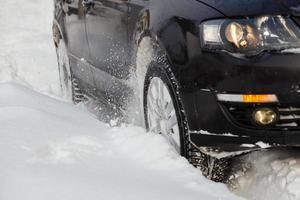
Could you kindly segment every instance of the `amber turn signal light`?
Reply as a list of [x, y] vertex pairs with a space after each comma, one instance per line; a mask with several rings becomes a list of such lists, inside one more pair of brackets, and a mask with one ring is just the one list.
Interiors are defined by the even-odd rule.
[[250, 103], [273, 103], [278, 102], [278, 99], [276, 95], [272, 94], [258, 94], [260, 95], [254, 94], [217, 94], [217, 97], [219, 101], [230, 102]]
[[243, 102], [246, 103], [267, 103], [278, 102], [277, 96], [275, 95], [270, 94], [254, 95], [250, 94], [252, 95], [243, 95]]

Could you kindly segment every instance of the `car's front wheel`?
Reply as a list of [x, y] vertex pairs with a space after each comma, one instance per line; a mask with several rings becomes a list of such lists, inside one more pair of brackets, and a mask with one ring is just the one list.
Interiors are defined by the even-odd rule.
[[145, 109], [146, 127], [149, 131], [157, 134], [161, 134], [166, 137], [178, 153], [185, 156], [185, 140], [181, 134], [183, 127], [184, 129], [182, 118], [179, 114], [176, 108], [178, 105], [176, 94], [168, 77], [164, 70], [159, 67], [154, 67], [149, 69], [146, 79], [146, 83], [144, 101]]
[[144, 91], [144, 110], [146, 127], [149, 132], [163, 135], [170, 143], [179, 154], [185, 157], [196, 167], [200, 168], [204, 176], [216, 182], [223, 182], [227, 180], [229, 174], [230, 164], [230, 160], [226, 158], [218, 159], [210, 156], [203, 153], [190, 142], [187, 122], [183, 107], [180, 98], [180, 92], [173, 73], [168, 65], [155, 64], [150, 66], [146, 75]]

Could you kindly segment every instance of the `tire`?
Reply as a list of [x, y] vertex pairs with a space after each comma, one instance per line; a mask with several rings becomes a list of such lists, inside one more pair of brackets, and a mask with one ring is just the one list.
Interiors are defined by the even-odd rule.
[[147, 131], [152, 132], [151, 127], [151, 120], [149, 116], [150, 109], [149, 98], [149, 93], [151, 89], [151, 85], [153, 82], [161, 81], [164, 85], [166, 87], [175, 109], [175, 112], [178, 124], [179, 136], [179, 144], [175, 144], [170, 135], [170, 133], [161, 131], [153, 131], [159, 134], [161, 134], [169, 140], [171, 144], [178, 153], [182, 156], [186, 157], [189, 162], [194, 166], [200, 169], [203, 175], [209, 179], [218, 182], [226, 182], [229, 176], [231, 167], [231, 162], [229, 158], [225, 158], [219, 159], [212, 157], [201, 152], [199, 148], [193, 145], [190, 141], [188, 125], [182, 102], [181, 102], [179, 86], [168, 62], [166, 57], [161, 50], [156, 50], [157, 55], [153, 57], [158, 59], [150, 63], [148, 67], [146, 75], [144, 79], [143, 106], [144, 112], [145, 124]]
[[77, 104], [86, 100], [86, 98], [80, 87], [78, 80], [73, 76], [69, 60], [69, 57], [67, 51], [66, 45], [60, 33], [59, 29], [55, 26], [53, 28], [53, 38], [56, 49], [57, 60], [58, 64], [59, 77], [61, 90], [61, 93], [64, 99], [68, 100], [66, 101], [71, 101], [75, 104]]
[[209, 179], [213, 181], [218, 182], [227, 183], [229, 180], [229, 176], [231, 175], [232, 163], [232, 159], [230, 158], [223, 158], [219, 159], [203, 153], [197, 147], [192, 144], [191, 145], [189, 151], [189, 155], [188, 159], [191, 164], [197, 168], [199, 168], [204, 176]]
[[[178, 153], [183, 156], [187, 156], [187, 136], [186, 131], [187, 126], [184, 118], [177, 108], [181, 108], [179, 100], [176, 96], [176, 84], [170, 80], [168, 75], [162, 66], [156, 65], [158, 66], [151, 66], [149, 69], [145, 79], [144, 104], [145, 123], [147, 131], [153, 132], [161, 134], [168, 139], [171, 144]], [[156, 123], [159, 118], [160, 123]], [[154, 97], [156, 92], [158, 96]], [[156, 128], [158, 130], [153, 130]]]

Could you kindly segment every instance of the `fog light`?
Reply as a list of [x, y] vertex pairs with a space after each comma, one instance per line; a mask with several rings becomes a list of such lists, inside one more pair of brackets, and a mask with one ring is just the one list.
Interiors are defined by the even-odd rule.
[[278, 118], [278, 115], [275, 110], [274, 110], [270, 108], [262, 108], [255, 110], [253, 113], [253, 117], [256, 123], [260, 125], [265, 125], [263, 126], [271, 125], [276, 123]]

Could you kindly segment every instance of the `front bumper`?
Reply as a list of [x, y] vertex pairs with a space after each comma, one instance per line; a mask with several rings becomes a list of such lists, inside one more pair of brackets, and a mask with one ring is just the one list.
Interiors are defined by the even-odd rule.
[[[300, 146], [300, 123], [291, 127], [287, 126], [281, 126], [274, 128], [253, 127], [238, 123], [228, 110], [232, 106], [245, 106], [221, 102], [217, 100], [216, 94], [220, 93], [243, 94], [276, 94], [280, 102], [276, 104], [254, 104], [250, 105], [250, 110], [260, 106], [267, 106], [285, 108], [300, 108], [300, 55], [296, 54], [278, 53], [265, 53], [254, 58], [238, 58], [225, 52], [216, 52], [214, 53], [202, 53], [194, 57], [187, 68], [181, 71], [179, 79], [182, 86], [181, 90], [182, 100], [188, 121], [192, 143], [199, 147], [205, 147], [216, 149], [220, 152], [233, 152], [254, 150], [260, 148], [283, 146]], [[259, 145], [264, 143], [269, 145]]]

